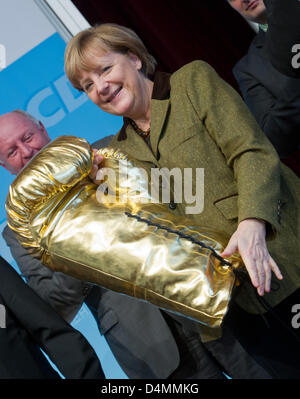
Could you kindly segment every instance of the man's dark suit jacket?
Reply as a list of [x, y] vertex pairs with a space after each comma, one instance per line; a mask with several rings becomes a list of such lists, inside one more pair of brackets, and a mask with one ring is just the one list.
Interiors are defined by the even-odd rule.
[[4, 259], [0, 257], [0, 375], [0, 379], [51, 379], [60, 378], [41, 351], [40, 346], [66, 378], [80, 378], [99, 379], [104, 377], [100, 364], [95, 352], [83, 336], [67, 323], [26, 284], [18, 274]]
[[[12, 230], [6, 227], [3, 232], [3, 236], [29, 285], [69, 322], [73, 319], [84, 301], [96, 319], [100, 333], [104, 335], [118, 362], [129, 378], [167, 378], [178, 367], [180, 360], [178, 347], [162, 312], [157, 308], [151, 305], [97, 286], [93, 286], [58, 272], [54, 272], [44, 266], [36, 259], [31, 257], [28, 253], [18, 242]], [[93, 144], [93, 148], [98, 148], [108, 146], [110, 141], [113, 136], [109, 136]]]
[[[300, 142], [300, 80], [286, 76], [277, 71], [272, 65], [269, 59], [265, 46], [265, 33], [261, 30], [251, 44], [247, 55], [240, 60], [236, 65], [233, 70], [234, 75], [239, 85], [241, 92], [246, 103], [264, 132], [275, 147], [281, 158], [286, 158], [296, 152]], [[298, 174], [299, 170], [293, 170]]]

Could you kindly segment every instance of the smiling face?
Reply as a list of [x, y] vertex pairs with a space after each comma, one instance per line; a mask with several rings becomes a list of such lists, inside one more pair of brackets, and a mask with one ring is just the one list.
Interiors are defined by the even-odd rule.
[[227, 0], [229, 4], [245, 18], [250, 21], [262, 24], [267, 24], [266, 9], [263, 0]]
[[130, 117], [135, 120], [147, 114], [147, 111], [150, 105], [151, 95], [150, 91], [151, 83], [141, 71], [142, 64], [139, 58], [134, 54], [130, 52], [125, 54], [98, 49], [96, 52], [90, 54], [90, 63], [92, 66], [88, 71], [84, 70], [81, 71], [79, 81], [81, 87], [95, 104], [104, 111], [114, 115]]
[[36, 153], [47, 144], [51, 141], [43, 125], [39, 121], [39, 125], [28, 119], [24, 116], [15, 112], [11, 112], [0, 116], [0, 159], [1, 165], [11, 172], [13, 174], [17, 174]]

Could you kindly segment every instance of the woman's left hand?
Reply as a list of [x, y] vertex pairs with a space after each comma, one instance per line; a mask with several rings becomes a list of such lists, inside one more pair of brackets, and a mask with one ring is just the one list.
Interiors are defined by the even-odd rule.
[[258, 219], [246, 219], [239, 223], [238, 228], [232, 236], [227, 246], [224, 250], [221, 256], [226, 257], [230, 257], [233, 253], [238, 252], [241, 256], [249, 274], [253, 286], [257, 288], [258, 294], [262, 296], [266, 292], [270, 292], [271, 280], [271, 272], [273, 271], [276, 276], [280, 281], [283, 277], [276, 263], [270, 255], [267, 248], [265, 236], [266, 232], [265, 222]]

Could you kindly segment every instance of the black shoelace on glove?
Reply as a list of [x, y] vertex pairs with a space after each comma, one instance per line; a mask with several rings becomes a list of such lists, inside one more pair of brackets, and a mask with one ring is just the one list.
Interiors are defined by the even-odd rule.
[[[178, 230], [175, 230], [157, 223], [151, 221], [129, 212], [125, 212], [126, 216], [147, 224], [148, 226], [152, 226], [165, 231], [175, 234], [181, 238], [188, 240], [197, 245], [203, 248], [208, 250], [212, 253], [214, 257], [218, 259], [222, 265], [230, 266], [234, 272], [242, 285], [245, 282], [250, 283], [252, 286], [248, 272], [244, 269], [239, 270], [234, 268], [232, 264], [221, 256], [211, 247], [198, 240], [197, 239]], [[258, 295], [258, 294], [255, 288], [256, 298], [264, 308], [286, 329], [294, 336], [299, 343], [300, 341], [299, 337], [295, 333], [276, 313], [265, 299]], [[261, 314], [267, 326], [270, 327], [266, 319], [263, 314]], [[272, 288], [271, 286], [271, 291], [275, 291], [279, 289], [279, 284], [277, 284], [277, 288]], [[277, 283], [273, 280], [273, 286]]]

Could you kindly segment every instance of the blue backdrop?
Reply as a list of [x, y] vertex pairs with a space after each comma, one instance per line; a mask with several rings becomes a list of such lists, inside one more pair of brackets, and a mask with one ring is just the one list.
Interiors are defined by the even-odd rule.
[[[63, 65], [65, 43], [58, 34], [54, 34], [8, 67], [0, 72], [0, 85], [1, 89], [0, 104], [0, 115], [18, 108], [27, 111], [42, 121], [52, 139], [62, 135], [69, 134], [85, 138], [91, 143], [107, 135], [114, 134], [119, 130], [122, 124], [121, 118], [104, 113], [89, 100], [86, 95], [73, 89], [64, 74]], [[104, 338], [100, 334], [95, 321], [84, 304], [71, 325], [82, 332], [92, 345], [100, 358], [103, 369], [107, 378], [127, 378], [117, 363]], [[2, 167], [0, 172], [1, 182], [1, 190], [0, 225], [1, 233], [6, 224], [4, 204], [8, 188], [14, 177]], [[1, 235], [0, 240], [0, 254], [19, 271], [15, 262]]]

